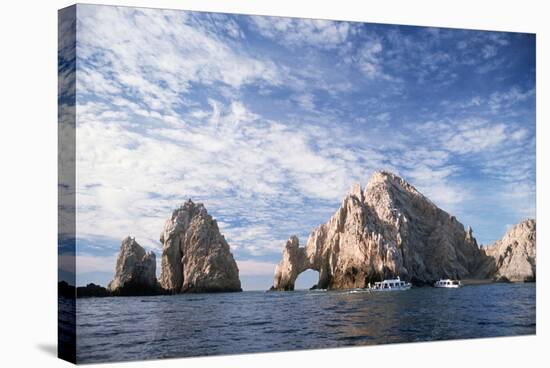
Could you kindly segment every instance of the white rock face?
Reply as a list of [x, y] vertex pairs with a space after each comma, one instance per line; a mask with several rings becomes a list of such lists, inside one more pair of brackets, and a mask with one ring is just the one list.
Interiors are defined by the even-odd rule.
[[117, 260], [114, 279], [109, 283], [107, 288], [115, 295], [143, 295], [158, 293], [158, 286], [156, 276], [156, 260], [154, 252], [147, 252], [132, 238], [128, 236], [122, 241], [119, 254]]
[[479, 273], [480, 277], [491, 278], [496, 280], [516, 282], [531, 281], [536, 281], [536, 221], [533, 219], [528, 219], [516, 225], [507, 232], [502, 239], [496, 242], [487, 248], [482, 250], [487, 257]]
[[206, 208], [200, 203], [195, 204], [189, 199], [184, 205], [174, 211], [171, 216], [166, 222], [160, 240], [163, 244], [160, 284], [164, 289], [172, 293], [187, 292], [207, 292], [242, 291], [239, 276], [238, 267], [230, 251], [229, 245], [219, 230], [217, 223], [207, 212]]
[[297, 275], [309, 268], [319, 271], [318, 288], [365, 288], [369, 283], [396, 276], [418, 283], [431, 282], [440, 278], [464, 278], [476, 270], [479, 265], [481, 253], [471, 230], [465, 231], [464, 227], [455, 217], [440, 209], [408, 183], [394, 174], [386, 172], [376, 172], [363, 192], [358, 184], [353, 187], [336, 212], [329, 221], [313, 230], [304, 248], [300, 248], [296, 237], [290, 238], [283, 251], [283, 258], [276, 268], [273, 289], [278, 290], [293, 290]]
[[312, 261], [308, 256], [305, 248], [299, 248], [299, 240], [296, 236], [292, 236], [287, 242], [283, 251], [283, 259], [278, 265], [275, 270], [275, 283], [273, 288], [279, 290], [293, 290], [295, 280], [300, 273], [310, 268]]

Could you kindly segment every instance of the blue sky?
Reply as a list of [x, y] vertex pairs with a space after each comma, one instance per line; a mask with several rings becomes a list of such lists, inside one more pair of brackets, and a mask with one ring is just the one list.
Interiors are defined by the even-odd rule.
[[[535, 214], [535, 36], [526, 34], [251, 16], [85, 5], [79, 5], [77, 27], [77, 284], [93, 282], [105, 285], [111, 278], [120, 241], [129, 234], [160, 258], [159, 233], [172, 210], [188, 198], [204, 203], [221, 227], [237, 260], [244, 289], [266, 289], [271, 285], [274, 266], [279, 260], [284, 242], [295, 233], [304, 245], [311, 229], [330, 218], [353, 183], [366, 184], [373, 171], [385, 169], [399, 174], [466, 225], [471, 225], [478, 241], [486, 245], [501, 237], [509, 226]], [[310, 273], [297, 286], [311, 286], [314, 281]]]

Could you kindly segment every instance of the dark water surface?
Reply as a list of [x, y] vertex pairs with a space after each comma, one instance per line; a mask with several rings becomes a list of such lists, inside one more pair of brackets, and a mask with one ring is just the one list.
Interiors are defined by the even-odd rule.
[[77, 300], [77, 362], [84, 363], [222, 354], [230, 354], [422, 341], [535, 334], [536, 330], [535, 284], [490, 284], [469, 286], [460, 289], [438, 289], [427, 287], [398, 292], [303, 291], [287, 292], [253, 292], [142, 297], [95, 298]]

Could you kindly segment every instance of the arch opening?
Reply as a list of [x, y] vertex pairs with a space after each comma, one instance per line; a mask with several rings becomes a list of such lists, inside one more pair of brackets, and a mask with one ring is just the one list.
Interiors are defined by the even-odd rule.
[[294, 290], [308, 290], [317, 285], [319, 281], [319, 272], [315, 270], [311, 269], [307, 269], [298, 275], [295, 281], [294, 286]]

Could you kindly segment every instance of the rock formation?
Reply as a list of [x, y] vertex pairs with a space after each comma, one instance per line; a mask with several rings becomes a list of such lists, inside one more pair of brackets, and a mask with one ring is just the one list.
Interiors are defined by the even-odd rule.
[[147, 295], [160, 293], [156, 276], [156, 260], [154, 252], [147, 252], [132, 238], [128, 236], [122, 241], [119, 254], [117, 258], [116, 269], [114, 278], [108, 285], [107, 289], [114, 295]]
[[99, 285], [97, 285], [93, 283], [90, 283], [85, 286], [81, 286], [76, 288], [76, 292], [77, 298], [98, 297], [105, 297], [112, 296], [111, 292], [105, 288]]
[[310, 234], [306, 246], [301, 248], [296, 236], [291, 237], [283, 251], [283, 258], [276, 268], [272, 290], [293, 290], [296, 277], [308, 268], [319, 271], [318, 287], [331, 289], [365, 287], [371, 282], [397, 276], [417, 284], [430, 283], [440, 278], [464, 278], [476, 270], [479, 265], [481, 253], [471, 229], [465, 230], [463, 225], [452, 216], [435, 205], [411, 185], [396, 175], [386, 172], [375, 172], [364, 191], [357, 183], [344, 199], [340, 207], [328, 222], [318, 227]]
[[173, 293], [186, 292], [201, 292], [242, 291], [239, 276], [238, 267], [232, 255], [228, 244], [223, 235], [220, 234], [217, 223], [207, 212], [206, 208], [200, 203], [195, 204], [189, 199], [184, 205], [174, 211], [171, 216], [166, 222], [160, 240], [163, 245], [160, 282], [161, 286], [166, 290]]
[[502, 239], [497, 241], [489, 247], [482, 249], [485, 258], [476, 275], [481, 278], [491, 278], [498, 281], [509, 281], [513, 282], [532, 281], [536, 281], [536, 221], [533, 219], [528, 219], [516, 225], [507, 232]]

